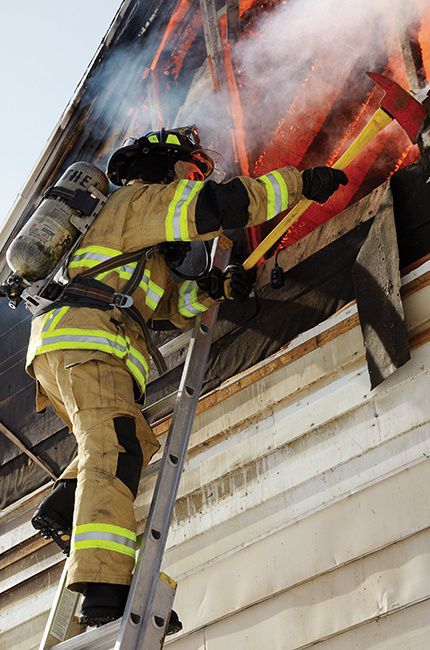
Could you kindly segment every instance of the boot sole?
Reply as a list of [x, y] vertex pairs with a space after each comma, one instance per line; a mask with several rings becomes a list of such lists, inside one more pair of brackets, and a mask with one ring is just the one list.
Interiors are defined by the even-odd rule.
[[33, 526], [45, 539], [54, 541], [58, 545], [62, 552], [68, 556], [70, 552], [71, 529], [64, 529], [55, 521], [48, 516], [40, 513], [36, 513], [31, 520]]

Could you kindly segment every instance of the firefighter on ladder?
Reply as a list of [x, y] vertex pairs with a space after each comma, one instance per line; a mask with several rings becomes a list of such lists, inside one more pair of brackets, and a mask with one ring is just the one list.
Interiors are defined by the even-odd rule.
[[[138, 139], [130, 139], [110, 157], [107, 172], [109, 179], [121, 188], [113, 193], [75, 252], [67, 268], [72, 287], [77, 279], [82, 292], [68, 293], [46, 313], [33, 319], [26, 369], [37, 379], [37, 410], [42, 410], [49, 402], [77, 438], [78, 457], [66, 468], [49, 496], [41, 504], [32, 519], [33, 526], [70, 556], [67, 588], [84, 594], [81, 623], [99, 626], [123, 615], [135, 561], [136, 525], [133, 509], [141, 472], [160, 446], [134, 399], [144, 394], [149, 368], [148, 340], [145, 322], [164, 318], [181, 328], [221, 299], [247, 299], [254, 281], [254, 275], [233, 264], [223, 272], [213, 268], [205, 279], [175, 283], [169, 274], [168, 263], [182, 262], [187, 241], [212, 239], [225, 229], [238, 229], [263, 223], [296, 204], [302, 195], [323, 203], [347, 178], [343, 172], [320, 166], [302, 172], [288, 166], [256, 178], [238, 177], [222, 185], [207, 179], [213, 169], [213, 160], [202, 150], [196, 126], [149, 133]], [[131, 317], [128, 297], [121, 292], [132, 277], [138, 262], [126, 263], [82, 281], [83, 274], [112, 258], [147, 247], [151, 251], [132, 297], [137, 318]], [[178, 632], [182, 626], [175, 612], [171, 615], [168, 633]], [[164, 242], [164, 255], [155, 247]], [[107, 296], [116, 295], [112, 305]]]

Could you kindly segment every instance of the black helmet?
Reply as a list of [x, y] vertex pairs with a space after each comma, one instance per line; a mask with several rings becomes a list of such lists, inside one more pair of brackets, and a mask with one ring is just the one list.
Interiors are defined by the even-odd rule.
[[148, 182], [172, 181], [174, 176], [173, 168], [175, 163], [180, 160], [193, 162], [202, 172], [205, 178], [212, 173], [214, 166], [213, 160], [201, 149], [200, 140], [197, 127], [193, 125], [170, 130], [152, 131], [137, 139], [131, 137], [125, 141], [122, 147], [114, 152], [108, 161], [107, 170], [107, 175], [111, 182], [119, 186], [134, 178], [138, 178]]

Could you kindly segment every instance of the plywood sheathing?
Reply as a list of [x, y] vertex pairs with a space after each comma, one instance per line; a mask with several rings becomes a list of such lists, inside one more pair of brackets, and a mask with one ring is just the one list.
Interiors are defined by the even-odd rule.
[[353, 266], [352, 273], [362, 333], [366, 350], [366, 357], [372, 389], [378, 385], [398, 368], [410, 359], [407, 330], [400, 289], [399, 257], [391, 191], [388, 189], [370, 230]]

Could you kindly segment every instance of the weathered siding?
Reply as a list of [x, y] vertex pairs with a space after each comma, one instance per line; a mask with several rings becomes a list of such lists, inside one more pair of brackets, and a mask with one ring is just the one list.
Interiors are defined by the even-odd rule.
[[[183, 633], [167, 642], [176, 650], [254, 650], [269, 647], [291, 650], [316, 645], [322, 650], [403, 649], [418, 650], [429, 647], [430, 498], [427, 487], [430, 477], [430, 462], [428, 381], [430, 362], [430, 265], [429, 261], [405, 278], [403, 294], [412, 347], [412, 359], [375, 390], [370, 391], [355, 304], [298, 338], [284, 350], [224, 384], [201, 401], [165, 558], [165, 570], [180, 581], [175, 605], [185, 623]], [[2, 516], [2, 549], [14, 547], [0, 557], [3, 564], [0, 586], [3, 595], [1, 649], [29, 650], [37, 646], [61, 568], [62, 555], [32, 536], [28, 518], [40, 496]], [[154, 477], [143, 481], [136, 506], [141, 526], [148, 508]], [[157, 425], [157, 433], [163, 438], [167, 423]]]

